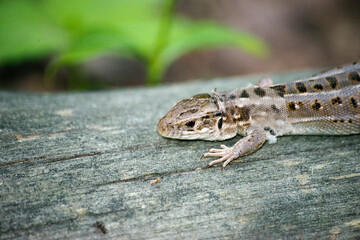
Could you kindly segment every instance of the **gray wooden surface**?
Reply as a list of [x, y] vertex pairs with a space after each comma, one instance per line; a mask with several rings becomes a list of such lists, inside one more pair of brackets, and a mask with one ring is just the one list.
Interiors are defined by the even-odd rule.
[[[266, 144], [257, 152], [231, 164], [221, 173], [219, 166], [203, 170], [209, 160], [199, 161], [200, 156], [211, 147], [219, 147], [219, 142], [169, 140], [157, 135], [156, 123], [178, 100], [202, 92], [208, 92], [216, 86], [219, 90], [229, 90], [256, 82], [261, 76], [246, 76], [241, 78], [219, 79], [207, 82], [186, 83], [152, 88], [133, 88], [109, 91], [48, 94], [35, 94], [16, 92], [0, 92], [0, 239], [233, 239], [360, 239], [360, 135], [346, 136], [291, 136], [278, 138], [278, 143], [272, 145]], [[276, 82], [286, 81], [306, 75], [310, 72], [298, 72], [273, 76]], [[231, 146], [239, 138], [224, 143]], [[161, 178], [156, 184], [150, 185], [150, 181]], [[102, 226], [95, 227], [95, 222], [102, 222]]]

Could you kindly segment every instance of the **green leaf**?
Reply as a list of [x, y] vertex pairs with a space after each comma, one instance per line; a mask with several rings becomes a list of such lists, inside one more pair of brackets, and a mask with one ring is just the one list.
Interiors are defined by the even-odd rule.
[[109, 0], [105, 1], [91, 0], [42, 0], [42, 9], [57, 24], [67, 30], [72, 38], [68, 48], [60, 57], [62, 63], [74, 63], [89, 60], [89, 59], [112, 51], [116, 54], [135, 56], [146, 62], [150, 59], [153, 51], [153, 47], [158, 29], [159, 21], [159, 6], [161, 10], [162, 0]]
[[128, 41], [132, 43], [133, 49], [135, 49], [138, 54], [139, 58], [145, 62], [149, 61], [151, 59], [154, 52], [154, 48], [155, 42], [159, 27], [159, 21], [146, 21], [148, 22], [139, 23], [133, 22], [135, 23], [129, 23], [119, 27], [119, 31], [128, 39]]
[[39, 58], [50, 54], [58, 56], [48, 69], [48, 76], [53, 76], [58, 68], [63, 64], [72, 64], [87, 61], [102, 54], [116, 54], [139, 58], [147, 66], [148, 83], [157, 83], [161, 78], [166, 68], [176, 59], [189, 52], [209, 48], [225, 46], [233, 46], [250, 54], [258, 56], [266, 56], [268, 51], [267, 47], [261, 40], [249, 34], [231, 29], [212, 22], [191, 22], [181, 18], [174, 18], [174, 0], [108, 0], [104, 1], [92, 0], [40, 0], [36, 1], [16, 0], [1, 0], [0, 5], [0, 64], [9, 61], [19, 61], [25, 58]]
[[83, 34], [88, 30], [101, 29], [116, 29], [130, 23], [144, 23], [158, 18], [158, 8], [161, 7], [161, 0], [108, 0], [104, 1], [94, 0], [42, 0], [42, 10], [59, 25], [70, 31], [74, 37]]
[[163, 54], [164, 58], [168, 61], [172, 61], [172, 59], [176, 58], [185, 53], [196, 50], [218, 47], [231, 46], [235, 47], [251, 55], [254, 55], [260, 57], [265, 57], [268, 53], [268, 48], [266, 44], [258, 38], [251, 34], [228, 28], [228, 27], [212, 22], [205, 22], [189, 23], [183, 20], [178, 20], [173, 27], [173, 30], [169, 44]]
[[127, 38], [120, 34], [116, 32], [108, 31], [93, 31], [95, 32], [90, 32], [74, 40], [70, 48], [62, 54], [61, 54], [57, 60], [61, 64], [71, 64], [83, 62], [87, 61], [95, 57], [106, 54], [121, 54], [125, 56], [130, 56], [132, 57], [136, 55], [136, 50], [132, 47], [132, 43]]
[[38, 11], [34, 2], [18, 0], [16, 1], [9, 0], [9, 1], [4, 0], [0, 2], [0, 64], [11, 61], [12, 62], [17, 62], [29, 58], [39, 58], [60, 51], [65, 48], [68, 42], [68, 35], [61, 28], [55, 27]]
[[150, 71], [153, 77], [156, 76], [159, 78], [163, 75], [164, 70], [176, 59], [183, 55], [192, 51], [218, 47], [233, 46], [251, 55], [262, 57], [267, 57], [269, 50], [266, 44], [258, 38], [248, 33], [242, 32], [238, 30], [234, 30], [216, 23], [210, 22], [203, 22], [191, 23], [183, 19], [177, 18], [173, 26], [170, 38], [167, 45], [157, 59], [151, 65]]

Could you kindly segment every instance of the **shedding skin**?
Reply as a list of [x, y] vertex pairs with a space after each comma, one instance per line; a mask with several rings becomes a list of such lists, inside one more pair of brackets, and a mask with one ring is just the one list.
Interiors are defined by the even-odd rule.
[[256, 85], [260, 87], [271, 87], [269, 86], [273, 85], [273, 80], [270, 78], [262, 78]]

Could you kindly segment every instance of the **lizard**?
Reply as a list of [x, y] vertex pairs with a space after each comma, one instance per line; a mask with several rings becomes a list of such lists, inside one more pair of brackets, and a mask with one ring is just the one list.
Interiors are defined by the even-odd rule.
[[217, 157], [218, 159], [211, 161], [207, 167], [222, 163], [222, 170], [233, 160], [255, 152], [267, 141], [271, 144], [276, 142], [278, 136], [287, 135], [347, 135], [360, 133], [360, 62], [353, 63], [319, 73], [310, 77], [281, 84], [273, 84], [272, 80], [261, 81], [258, 85], [226, 92], [219, 92], [215, 89], [209, 94], [199, 94], [180, 101], [158, 122], [157, 129], [160, 135], [167, 138], [190, 140], [199, 139], [213, 141], [222, 141], [240, 135], [244, 136], [231, 147], [221, 145], [219, 149], [212, 148], [201, 157]]

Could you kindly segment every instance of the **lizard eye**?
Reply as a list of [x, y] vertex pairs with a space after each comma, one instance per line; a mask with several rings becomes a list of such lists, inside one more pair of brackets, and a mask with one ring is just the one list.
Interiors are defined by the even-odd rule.
[[190, 121], [185, 124], [187, 127], [193, 128], [195, 125], [195, 121]]
[[219, 129], [221, 129], [222, 128], [223, 120], [221, 117], [218, 121], [218, 125], [217, 123]]

